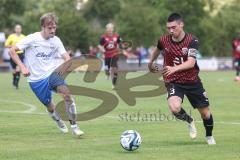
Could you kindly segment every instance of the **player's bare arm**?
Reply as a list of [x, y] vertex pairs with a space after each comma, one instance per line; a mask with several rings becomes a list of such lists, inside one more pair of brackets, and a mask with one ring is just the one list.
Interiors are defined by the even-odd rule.
[[70, 68], [72, 63], [70, 62], [72, 61], [69, 61], [71, 58], [68, 52], [64, 53], [66, 54], [63, 54], [62, 58], [64, 59], [65, 63], [60, 66], [56, 71], [59, 75], [64, 75], [62, 74], [66, 73], [66, 71]]
[[98, 47], [101, 53], [104, 53], [105, 51], [104, 47], [102, 45], [98, 45]]
[[196, 62], [196, 59], [193, 57], [191, 57], [189, 56], [187, 61], [186, 61], [179, 65], [173, 66], [165, 66], [163, 70], [163, 74], [166, 76], [173, 74], [173, 73], [181, 71], [186, 70], [193, 68]]
[[65, 62], [71, 59], [71, 58], [68, 52], [67, 51], [64, 55], [63, 53], [63, 58]]
[[11, 47], [9, 52], [11, 57], [16, 64], [20, 67], [22, 73], [25, 77], [30, 75], [30, 73], [28, 69], [21, 61], [19, 57], [16, 52], [19, 51], [19, 47], [18, 49], [16, 46], [12, 46], [14, 47]]
[[152, 50], [154, 51], [152, 52], [150, 60], [148, 64], [149, 71], [154, 73], [155, 71], [156, 73], [156, 70], [154, 66], [153, 67], [153, 62], [157, 59], [160, 54], [160, 50], [156, 47]]

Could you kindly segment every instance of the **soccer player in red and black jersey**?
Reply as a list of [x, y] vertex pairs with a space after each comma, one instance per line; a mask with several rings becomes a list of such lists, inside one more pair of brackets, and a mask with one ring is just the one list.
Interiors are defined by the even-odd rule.
[[100, 47], [99, 45], [100, 50], [104, 53], [105, 67], [105, 72], [108, 77], [111, 75], [112, 80], [113, 90], [115, 87], [117, 82], [118, 70], [118, 66], [117, 61], [118, 63], [119, 48], [119, 44], [121, 41], [121, 39], [119, 35], [115, 33], [114, 32], [114, 26], [112, 23], [108, 23], [106, 26], [106, 34], [102, 35], [100, 41]]
[[239, 31], [238, 35], [239, 36], [232, 41], [233, 54], [233, 58], [234, 66], [236, 70], [236, 74], [235, 81], [240, 81], [240, 33]]
[[184, 32], [183, 28], [184, 24], [181, 15], [177, 13], [172, 13], [168, 18], [167, 23], [167, 27], [169, 34], [161, 36], [158, 42], [157, 46], [153, 51], [152, 56], [148, 65], [150, 72], [156, 72], [156, 68], [153, 64], [154, 60], [158, 57], [161, 50], [164, 58], [163, 70], [162, 70], [164, 81], [168, 91], [168, 104], [171, 111], [175, 117], [179, 119], [187, 122], [189, 129], [189, 134], [191, 138], [196, 138], [197, 132], [195, 125], [194, 120], [190, 115], [188, 115], [182, 107], [182, 103], [185, 95], [188, 99], [193, 107], [198, 109], [201, 115], [206, 132], [206, 139], [208, 144], [211, 145], [216, 144], [214, 137], [212, 136], [213, 124], [213, 118], [209, 108], [209, 102], [204, 88], [198, 75], [199, 71], [199, 68], [197, 64], [196, 57], [197, 52], [199, 43], [197, 38], [191, 34]]

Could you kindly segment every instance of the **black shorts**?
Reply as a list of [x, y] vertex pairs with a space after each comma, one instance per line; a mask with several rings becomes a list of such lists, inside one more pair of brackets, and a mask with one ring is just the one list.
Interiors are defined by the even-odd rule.
[[[12, 58], [10, 58], [10, 61], [12, 69], [16, 69], [17, 64], [14, 62]], [[18, 54], [19, 57], [22, 62], [24, 61], [24, 54]]]
[[117, 56], [106, 58], [105, 59], [105, 65], [109, 70], [110, 68], [111, 67], [118, 67], [118, 63], [117, 65], [118, 59], [118, 55], [115, 55]]
[[170, 83], [167, 83], [165, 84], [167, 88], [168, 94], [168, 98], [172, 96], [177, 96], [181, 98], [182, 100], [184, 99], [184, 95], [186, 96], [193, 107], [194, 108], [200, 108], [207, 107], [209, 106], [209, 102], [205, 89], [204, 89], [202, 84], [201, 81], [197, 81], [197, 82], [189, 84]]

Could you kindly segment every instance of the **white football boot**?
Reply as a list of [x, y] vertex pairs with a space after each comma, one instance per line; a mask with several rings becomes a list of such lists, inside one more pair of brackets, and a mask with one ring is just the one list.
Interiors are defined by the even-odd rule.
[[77, 136], [80, 136], [84, 134], [84, 132], [80, 130], [80, 128], [76, 125], [78, 124], [73, 124], [75, 125], [71, 125], [72, 133]]
[[215, 145], [216, 143], [216, 142], [213, 136], [206, 136], [206, 140], [208, 145]]
[[194, 120], [190, 123], [188, 123], [189, 135], [191, 139], [195, 139], [197, 136], [197, 131]]

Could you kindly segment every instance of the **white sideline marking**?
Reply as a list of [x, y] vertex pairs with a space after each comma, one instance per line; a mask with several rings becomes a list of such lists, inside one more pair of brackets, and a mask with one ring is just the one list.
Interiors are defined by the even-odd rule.
[[[221, 124], [225, 124], [236, 125], [240, 125], [240, 122], [230, 122], [218, 121], [220, 122], [215, 122], [213, 123]], [[198, 123], [202, 123], [202, 121], [195, 121]]]
[[[219, 124], [234, 125], [240, 125], [240, 122], [230, 122], [218, 121], [214, 121], [214, 124]], [[119, 119], [119, 117], [115, 116], [111, 116], [105, 115], [107, 116], [99, 117], [100, 118], [108, 118]], [[145, 123], [156, 122], [157, 121], [153, 121], [144, 121]], [[199, 123], [203, 123], [204, 122], [195, 120], [195, 122]], [[137, 119], [133, 119], [132, 123], [133, 122], [137, 122], [139, 121], [137, 121], [135, 120]], [[157, 122], [169, 122], [167, 121], [158, 121]], [[124, 122], [127, 122], [123, 120], [121, 120]], [[141, 123], [141, 122], [140, 120], [139, 123]], [[132, 121], [127, 121], [130, 122]]]
[[19, 111], [5, 110], [1, 110], [0, 108], [0, 112], [16, 113], [28, 113], [28, 114], [33, 112], [38, 108], [36, 106], [31, 104], [18, 101], [6, 100], [4, 100], [0, 99], [0, 102], [10, 103], [23, 105], [24, 106], [28, 107], [29, 108], [23, 111]]

